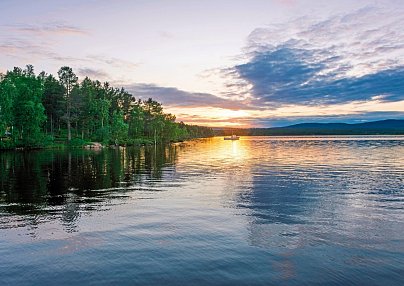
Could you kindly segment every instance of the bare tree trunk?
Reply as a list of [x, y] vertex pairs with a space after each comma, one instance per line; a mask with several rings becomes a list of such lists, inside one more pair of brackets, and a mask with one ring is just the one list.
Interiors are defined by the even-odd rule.
[[70, 119], [67, 119], [67, 123], [68, 135], [68, 140], [70, 143], [71, 139], [71, 124]]
[[52, 114], [50, 118], [51, 122], [51, 133], [52, 137], [54, 137], [53, 128], [53, 116]]
[[68, 101], [67, 106], [68, 104], [67, 113], [67, 121], [68, 137], [68, 142], [72, 141], [71, 140], [71, 117], [70, 119], [71, 113], [71, 105], [70, 98], [68, 98]]

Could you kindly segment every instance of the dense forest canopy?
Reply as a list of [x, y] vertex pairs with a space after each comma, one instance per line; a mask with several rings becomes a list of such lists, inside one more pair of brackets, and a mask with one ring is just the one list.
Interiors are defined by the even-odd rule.
[[60, 143], [67, 143], [71, 145], [81, 145], [89, 141], [95, 141], [107, 144], [122, 144], [159, 143], [183, 140], [191, 138], [212, 136], [213, 132], [210, 128], [184, 124], [183, 122], [177, 123], [174, 115], [163, 112], [162, 105], [150, 98], [146, 100], [137, 99], [131, 94], [122, 88], [113, 88], [108, 82], [102, 83], [87, 77], [80, 82], [70, 67], [62, 67], [58, 72], [58, 78], [44, 72], [35, 75], [33, 65], [28, 65], [25, 69], [15, 68], [4, 75], [0, 73], [0, 148], [29, 147], [38, 147]]

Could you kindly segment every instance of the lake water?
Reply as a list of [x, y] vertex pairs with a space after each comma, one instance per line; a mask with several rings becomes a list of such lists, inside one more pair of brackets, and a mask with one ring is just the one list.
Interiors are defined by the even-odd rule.
[[97, 151], [82, 150], [58, 151], [0, 152], [0, 285], [273, 285], [404, 285], [404, 137], [378, 137], [243, 137], [238, 141], [225, 141], [221, 138], [202, 139], [165, 147], [108, 149]]

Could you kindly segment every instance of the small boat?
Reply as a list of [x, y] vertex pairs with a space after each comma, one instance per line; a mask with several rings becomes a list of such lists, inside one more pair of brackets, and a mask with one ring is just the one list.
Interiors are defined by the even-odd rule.
[[239, 140], [240, 137], [236, 135], [232, 135], [229, 137], [224, 137], [224, 140]]

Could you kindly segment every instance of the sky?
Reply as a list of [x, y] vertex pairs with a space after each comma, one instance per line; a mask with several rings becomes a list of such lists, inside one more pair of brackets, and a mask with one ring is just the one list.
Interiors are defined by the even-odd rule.
[[16, 66], [33, 65], [37, 73], [44, 71], [55, 75], [61, 66], [70, 66], [81, 80], [87, 76], [94, 80], [107, 81], [116, 87], [124, 87], [137, 98], [146, 99], [150, 97], [162, 103], [166, 112], [174, 113], [179, 120], [192, 124], [211, 126], [256, 127], [272, 127], [304, 122], [341, 122], [354, 123], [384, 119], [404, 119], [404, 19], [404, 0], [341, 0], [335, 1], [305, 0], [204, 0], [128, 0], [108, 1], [100, 0], [78, 1], [40, 0], [34, 1], [0, 0], [0, 72], [4, 73]]

